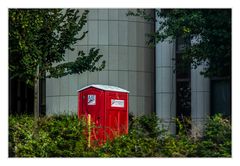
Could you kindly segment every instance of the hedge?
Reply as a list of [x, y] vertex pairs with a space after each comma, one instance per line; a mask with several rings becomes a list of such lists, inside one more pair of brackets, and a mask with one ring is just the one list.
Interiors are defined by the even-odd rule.
[[155, 115], [136, 117], [132, 117], [129, 126], [129, 134], [121, 136], [111, 141], [108, 141], [103, 145], [99, 147], [92, 147], [88, 148], [86, 139], [84, 133], [86, 125], [84, 120], [80, 120], [75, 116], [58, 116], [44, 117], [40, 118], [35, 122], [33, 117], [25, 115], [21, 116], [9, 116], [9, 157], [231, 157], [231, 124], [229, 120], [219, 115], [214, 116], [207, 121], [202, 137], [197, 138], [182, 130], [176, 135], [172, 135], [160, 128], [161, 124], [160, 120]]

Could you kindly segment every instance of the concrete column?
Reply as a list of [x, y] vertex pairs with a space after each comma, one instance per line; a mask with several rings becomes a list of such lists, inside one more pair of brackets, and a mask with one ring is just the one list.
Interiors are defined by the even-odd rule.
[[[155, 49], [156, 61], [155, 69], [156, 71], [156, 104], [156, 113], [159, 118], [162, 119], [164, 126], [162, 126], [170, 132], [170, 133], [175, 134], [176, 127], [175, 124], [174, 120], [176, 116], [176, 76], [174, 72], [175, 66], [175, 61], [172, 60], [175, 59], [175, 42], [169, 42], [169, 40], [165, 41], [157, 44]], [[156, 31], [159, 27], [159, 25], [157, 21], [156, 24]], [[157, 15], [155, 19], [158, 19]]]
[[208, 78], [206, 78], [202, 75], [200, 73], [203, 69], [203, 68], [207, 66], [201, 65], [196, 68], [198, 69], [192, 69], [191, 72], [191, 108], [192, 128], [192, 133], [194, 136], [198, 136], [202, 133], [204, 125], [208, 116], [209, 116], [210, 110], [210, 79]]

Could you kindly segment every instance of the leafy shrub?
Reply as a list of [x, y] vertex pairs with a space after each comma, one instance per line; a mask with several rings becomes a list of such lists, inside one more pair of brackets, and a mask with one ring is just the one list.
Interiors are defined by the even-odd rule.
[[159, 118], [154, 114], [151, 114], [149, 115], [137, 117], [133, 117], [129, 127], [129, 132], [133, 134], [139, 134], [139, 136], [144, 137], [149, 137], [153, 138], [157, 137], [161, 134], [165, 132], [165, 130], [159, 128], [160, 124], [161, 123]]
[[197, 140], [194, 139], [190, 133], [188, 128], [185, 128], [184, 122], [177, 119], [176, 118], [176, 123], [178, 127], [178, 131], [177, 135], [172, 135], [168, 134], [162, 139], [161, 152], [165, 157], [193, 157], [196, 153], [197, 144]]
[[217, 115], [208, 120], [208, 122], [206, 125], [205, 130], [203, 134], [203, 136], [199, 141], [197, 149], [198, 150], [196, 155], [200, 156], [199, 157], [203, 156], [214, 157], [231, 157], [231, 123], [229, 119], [221, 117], [223, 116], [219, 114], [217, 114]]
[[32, 147], [28, 147], [24, 145], [28, 144], [31, 140], [32, 141], [32, 127], [34, 122], [32, 118], [25, 115], [24, 115], [20, 118], [12, 116], [9, 117], [9, 156], [21, 156], [24, 152], [24, 156], [27, 157], [31, 157], [33, 156], [33, 152]]
[[149, 137], [135, 138], [130, 134], [128, 135], [124, 135], [115, 139], [111, 142], [109, 141], [102, 147], [98, 149], [98, 154], [102, 157], [148, 157], [159, 156], [158, 139], [150, 138]]
[[101, 156], [108, 157], [147, 157], [160, 156], [159, 151], [159, 141], [158, 137], [162, 131], [160, 130], [159, 125], [159, 119], [154, 115], [148, 115], [150, 116], [133, 117], [130, 123], [129, 129], [129, 133], [128, 135], [124, 135], [113, 140], [112, 142], [108, 141], [103, 147], [99, 149], [99, 154], [104, 154]]
[[[11, 116], [9, 122], [9, 157], [18, 157], [22, 156], [27, 157], [68, 157], [81, 156], [83, 151], [85, 151], [87, 143], [83, 132], [84, 132], [85, 125], [84, 121], [79, 121], [77, 116], [60, 116], [46, 117], [39, 119], [35, 124], [33, 118], [28, 116], [14, 117]], [[37, 126], [37, 129], [34, 127]]]
[[9, 156], [12, 157], [231, 157], [231, 126], [230, 121], [218, 115], [208, 120], [202, 137], [197, 139], [191, 136], [180, 124], [179, 133], [176, 135], [171, 135], [166, 131], [159, 128], [161, 121], [154, 115], [137, 117], [133, 117], [129, 123], [129, 134], [118, 137], [111, 141], [108, 141], [101, 146], [88, 148], [85, 133], [86, 125], [84, 120], [79, 120], [77, 116], [60, 116], [44, 117], [35, 122], [33, 118], [25, 115], [18, 117], [10, 116], [9, 121]]

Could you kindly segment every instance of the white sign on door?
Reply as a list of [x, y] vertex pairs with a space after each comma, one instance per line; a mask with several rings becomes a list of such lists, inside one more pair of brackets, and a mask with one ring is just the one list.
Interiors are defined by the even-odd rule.
[[96, 95], [88, 95], [88, 105], [96, 105]]
[[111, 99], [111, 107], [124, 107], [124, 100], [121, 100]]

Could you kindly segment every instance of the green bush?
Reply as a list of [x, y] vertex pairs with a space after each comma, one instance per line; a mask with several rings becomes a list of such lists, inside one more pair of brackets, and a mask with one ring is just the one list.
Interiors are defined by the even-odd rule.
[[151, 114], [149, 115], [137, 117], [133, 117], [131, 121], [130, 122], [129, 128], [129, 132], [136, 135], [139, 135], [139, 137], [146, 137], [157, 138], [157, 137], [167, 131], [163, 130], [165, 129], [160, 129], [160, 127], [159, 127], [161, 123], [160, 119], [154, 114]]
[[131, 121], [130, 122], [128, 135], [124, 135], [115, 139], [112, 141], [108, 141], [104, 146], [99, 149], [98, 148], [99, 154], [100, 154], [105, 157], [151, 157], [156, 156], [154, 157], [160, 156], [159, 151], [159, 145], [160, 145], [158, 137], [163, 131], [159, 129], [159, 119], [154, 115], [148, 115], [150, 116], [133, 117]]
[[159, 156], [159, 151], [158, 134], [156, 133], [160, 133], [160, 129], [158, 127], [158, 117], [157, 119], [155, 115], [149, 115], [151, 116], [133, 117], [130, 118], [129, 127], [129, 132], [127, 135], [123, 135], [114, 139], [113, 141], [108, 140], [103, 146], [99, 147], [91, 148], [86, 152], [85, 151], [84, 157], [146, 157]]
[[135, 138], [131, 134], [127, 135], [124, 135], [115, 139], [111, 142], [109, 141], [102, 147], [98, 149], [97, 149], [99, 156], [104, 157], [154, 157], [159, 156], [159, 149], [158, 145], [159, 145], [158, 139], [150, 138], [146, 137], [140, 138]]
[[12, 157], [231, 157], [231, 126], [230, 121], [219, 115], [209, 119], [204, 130], [202, 137], [197, 139], [189, 134], [180, 123], [179, 132], [177, 135], [171, 135], [166, 131], [159, 128], [161, 124], [160, 120], [154, 115], [137, 117], [133, 117], [129, 123], [129, 131], [128, 135], [123, 135], [105, 143], [101, 146], [88, 148], [85, 133], [86, 125], [84, 120], [79, 120], [77, 116], [53, 116], [40, 118], [36, 123], [32, 117], [30, 117], [25, 115], [20, 117], [10, 116], [9, 121], [9, 156]]
[[17, 156], [15, 157], [21, 156], [30, 157], [34, 156], [32, 147], [25, 146], [31, 142], [32, 142], [33, 138], [32, 131], [33, 130], [32, 127], [34, 122], [32, 118], [24, 115], [25, 116], [18, 117], [10, 116], [9, 119], [9, 156]]
[[70, 157], [81, 156], [83, 151], [85, 151], [87, 145], [84, 133], [85, 124], [84, 121], [79, 121], [77, 116], [57, 116], [40, 118], [35, 124], [34, 122], [34, 118], [26, 116], [16, 117], [11, 116], [9, 119], [9, 156], [12, 157]]
[[229, 119], [225, 118], [224, 118], [219, 114], [209, 119], [207, 124], [206, 125], [205, 130], [203, 134], [203, 137], [199, 140], [197, 148], [197, 156], [202, 157], [206, 156], [211, 157], [231, 157], [231, 123]]

